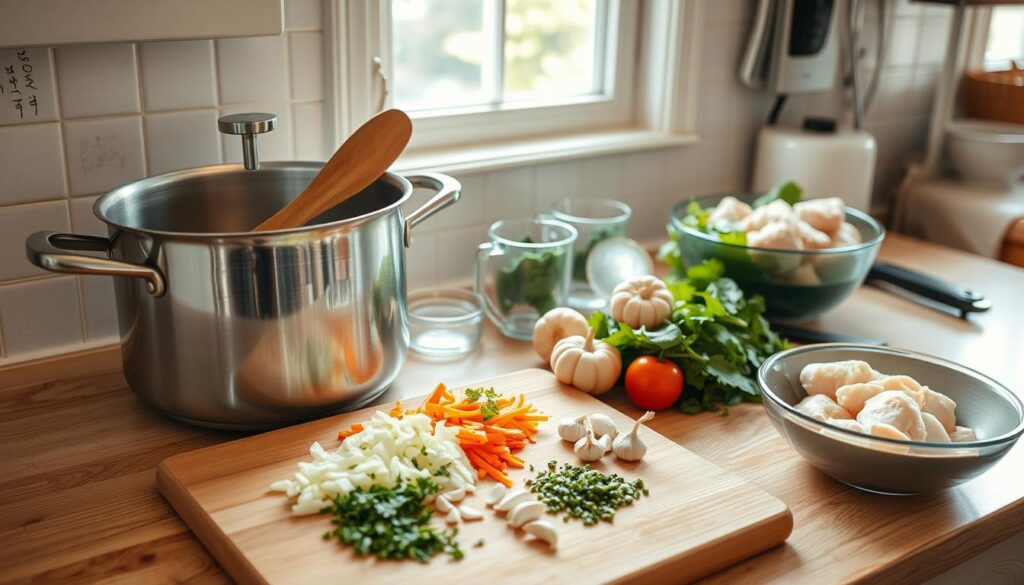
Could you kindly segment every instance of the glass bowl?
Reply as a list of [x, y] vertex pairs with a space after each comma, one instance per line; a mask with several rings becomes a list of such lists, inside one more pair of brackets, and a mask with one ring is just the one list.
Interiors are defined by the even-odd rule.
[[[839, 481], [860, 489], [882, 494], [901, 495], [935, 492], [965, 482], [989, 469], [1014, 445], [1024, 431], [1024, 404], [1018, 396], [988, 376], [947, 360], [902, 349], [854, 344], [817, 344], [778, 352], [763, 363], [757, 373], [763, 405], [775, 429], [811, 464]], [[876, 370], [892, 375], [905, 374], [956, 401], [957, 424], [973, 428], [979, 440], [959, 443], [936, 443], [905, 441], [867, 435], [826, 424], [797, 411], [795, 405], [807, 395], [799, 381], [800, 370], [809, 363], [862, 359]]]
[[471, 351], [480, 340], [483, 326], [483, 306], [479, 295], [472, 291], [460, 289], [414, 291], [408, 295], [407, 308], [410, 337], [410, 349], [420, 354], [435, 357], [447, 357], [460, 355]]
[[[724, 264], [727, 276], [735, 280], [745, 294], [760, 294], [766, 299], [768, 317], [796, 321], [809, 320], [838, 305], [863, 283], [884, 237], [884, 228], [868, 215], [850, 207], [846, 207], [846, 220], [860, 231], [862, 243], [853, 246], [816, 250], [784, 250], [759, 248], [721, 242], [716, 236], [704, 233], [683, 224], [688, 200], [673, 207], [668, 227], [669, 234], [677, 242], [681, 257], [687, 265], [695, 265], [709, 258], [716, 258]], [[721, 194], [693, 199], [704, 208], [714, 207], [727, 194]], [[749, 194], [732, 194], [738, 199], [750, 203], [756, 196]]]

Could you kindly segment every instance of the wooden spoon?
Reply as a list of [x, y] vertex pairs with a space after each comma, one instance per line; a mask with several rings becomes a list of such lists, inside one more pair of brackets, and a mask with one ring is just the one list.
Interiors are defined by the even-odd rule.
[[255, 232], [301, 227], [316, 217], [363, 190], [381, 176], [394, 162], [403, 151], [411, 136], [413, 126], [408, 116], [400, 110], [392, 109], [380, 113], [365, 123], [342, 144], [321, 170], [298, 196], [278, 212], [254, 228]]

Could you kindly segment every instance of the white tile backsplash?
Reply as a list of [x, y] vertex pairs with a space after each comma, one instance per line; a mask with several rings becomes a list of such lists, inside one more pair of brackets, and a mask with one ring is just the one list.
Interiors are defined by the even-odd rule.
[[62, 118], [73, 118], [139, 112], [140, 107], [137, 70], [134, 45], [120, 44], [57, 48], [56, 57], [58, 86]]
[[[63, 200], [50, 202], [28, 204], [4, 208], [0, 214], [0, 250], [5, 251], [0, 258], [0, 282], [52, 274], [34, 266], [28, 260], [25, 253], [25, 241], [30, 234], [37, 231], [47, 230], [63, 232], [69, 231], [68, 201]], [[0, 286], [1, 291], [5, 286]]]
[[291, 80], [291, 98], [297, 100], [319, 100], [323, 98], [322, 79], [322, 67], [323, 35], [319, 32], [297, 32], [289, 35], [290, 41], [289, 51]]
[[60, 198], [66, 195], [63, 151], [61, 145], [60, 129], [57, 123], [0, 126], [0, 205], [4, 205]]
[[142, 86], [145, 110], [151, 112], [197, 108], [209, 108], [216, 105], [213, 53], [213, 42], [209, 40], [193, 40], [147, 43], [139, 44]]
[[[217, 111], [210, 109], [147, 115], [145, 119], [146, 147], [150, 175], [199, 166], [221, 163], [221, 155], [217, 125]], [[239, 137], [231, 137], [238, 141]]]
[[[218, 115], [248, 111], [269, 111], [279, 115], [279, 128], [259, 138], [261, 160], [291, 159], [324, 160], [334, 149], [325, 142], [327, 113], [336, 105], [324, 101], [322, 34], [323, 0], [285, 0], [285, 34], [272, 37], [31, 50], [41, 73], [51, 57], [50, 87], [53, 123], [20, 123], [0, 112], [0, 245], [0, 336], [8, 350], [0, 363], [116, 339], [112, 278], [54, 275], [33, 268], [24, 257], [24, 239], [32, 231], [47, 229], [105, 236], [106, 228], [90, 211], [97, 194], [140, 175], [241, 159], [240, 138], [219, 136], [215, 122]], [[463, 199], [417, 227], [407, 257], [409, 288], [465, 283], [471, 275], [475, 253], [493, 219], [534, 216], [563, 195], [626, 200], [634, 209], [630, 235], [646, 242], [662, 237], [670, 207], [701, 193], [747, 188], [757, 129], [765, 121], [773, 96], [741, 88], [736, 79], [737, 61], [745, 43], [756, 0], [716, 0], [703, 3], [702, 60], [697, 100], [700, 144], [457, 175], [463, 186]], [[921, 149], [937, 72], [936, 55], [943, 54], [949, 11], [925, 10], [901, 0], [878, 100], [867, 121], [879, 144], [876, 198], [884, 199], [900, 172], [900, 164]], [[832, 113], [833, 95], [793, 96], [782, 120], [795, 125], [806, 115]], [[408, 202], [410, 211], [432, 194], [422, 189]], [[60, 320], [49, 321], [54, 305]]]
[[3, 328], [5, 357], [15, 358], [57, 348], [68, 350], [83, 342], [78, 292], [75, 277], [71, 276], [58, 277], [6, 285], [0, 288], [0, 324]]
[[322, 27], [322, 21], [323, 3], [319, 0], [285, 0], [284, 5], [285, 28], [289, 30], [304, 29], [313, 29], [320, 30]]
[[142, 120], [140, 116], [123, 117], [68, 121], [63, 126], [69, 188], [72, 196], [91, 195], [109, 190], [117, 186], [142, 178], [146, 175], [143, 153]]
[[307, 102], [292, 104], [293, 140], [295, 147], [295, 156], [296, 160], [323, 161], [328, 158], [325, 153], [325, 134], [324, 107], [323, 102]]
[[221, 104], [232, 104], [275, 101], [283, 101], [288, 99], [288, 81], [286, 51], [286, 35], [228, 39], [220, 39], [216, 40], [217, 66]]
[[2, 81], [5, 96], [0, 103], [0, 125], [32, 123], [57, 120], [56, 96], [50, 50], [46, 48], [20, 48], [0, 50], [0, 69], [4, 74]]
[[[286, 104], [266, 103], [255, 103], [242, 106], [230, 106], [222, 108], [221, 115], [227, 115], [245, 112], [268, 112], [277, 115], [277, 126], [273, 131], [259, 135], [257, 141], [260, 161], [289, 160], [294, 158], [292, 148], [292, 133], [291, 110]], [[224, 162], [237, 163], [242, 162], [242, 148], [240, 136], [234, 135], [221, 134], [222, 149]]]

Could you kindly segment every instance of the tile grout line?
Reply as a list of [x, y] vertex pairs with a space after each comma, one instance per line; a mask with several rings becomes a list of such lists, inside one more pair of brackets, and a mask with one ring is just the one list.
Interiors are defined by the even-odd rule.
[[[219, 118], [221, 111], [221, 98], [217, 43], [215, 39], [208, 40], [211, 57], [211, 73], [213, 85], [214, 97], [214, 105], [215, 115]], [[220, 163], [224, 163], [226, 159], [226, 155], [224, 147], [224, 142], [219, 131], [217, 132], [217, 141]]]
[[291, 46], [293, 38], [291, 32], [281, 32], [284, 37], [284, 63], [286, 68], [287, 84], [287, 91], [286, 95], [288, 99], [287, 107], [292, 124], [286, 139], [289, 144], [289, 159], [294, 161], [296, 149], [294, 116], [293, 107], [291, 103], [294, 93], [293, 87], [294, 81], [294, 73], [291, 60]]
[[[55, 106], [58, 113], [61, 155], [64, 169], [65, 195], [65, 208], [68, 224], [73, 233], [75, 229], [71, 204], [73, 199], [72, 192], [65, 129], [66, 122], [63, 115], [62, 106], [59, 95], [58, 76], [58, 67], [54, 48], [48, 48], [52, 55], [51, 63], [52, 65], [53, 85]], [[79, 275], [74, 275], [75, 288], [78, 301], [78, 311], [80, 327], [80, 339], [83, 344], [88, 342], [87, 335], [84, 297], [84, 289]], [[45, 278], [35, 278], [27, 282], [46, 280]], [[58, 277], [55, 273], [54, 278]]]

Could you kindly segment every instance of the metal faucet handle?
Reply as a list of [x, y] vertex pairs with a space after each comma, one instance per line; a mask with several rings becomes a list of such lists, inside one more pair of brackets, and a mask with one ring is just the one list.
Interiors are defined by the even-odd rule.
[[254, 170], [259, 168], [259, 159], [256, 139], [256, 135], [272, 131], [277, 127], [277, 116], [269, 113], [243, 113], [223, 116], [218, 119], [218, 128], [221, 133], [242, 136], [244, 166], [248, 170]]

